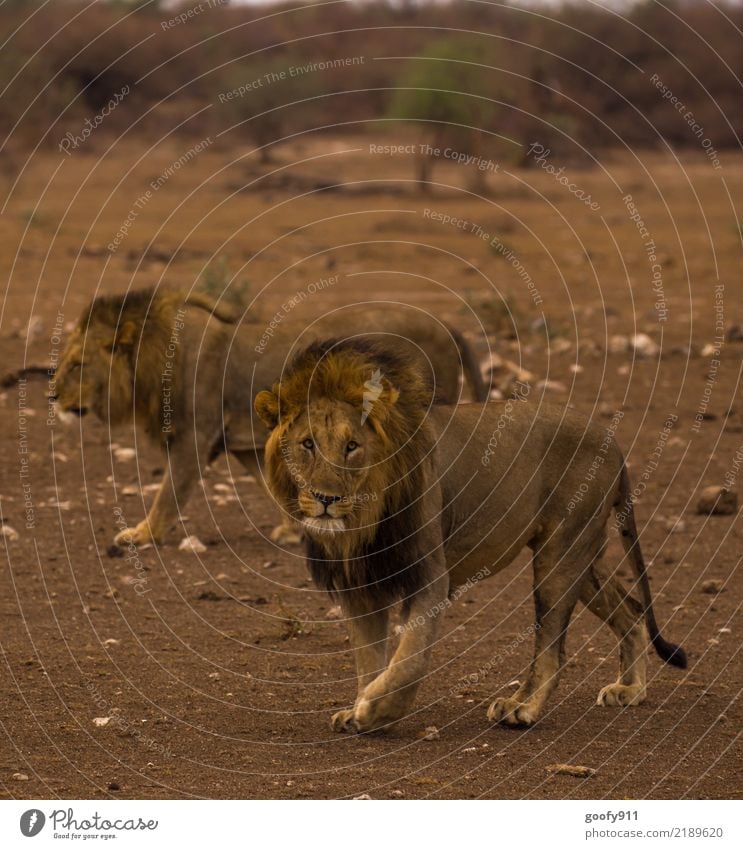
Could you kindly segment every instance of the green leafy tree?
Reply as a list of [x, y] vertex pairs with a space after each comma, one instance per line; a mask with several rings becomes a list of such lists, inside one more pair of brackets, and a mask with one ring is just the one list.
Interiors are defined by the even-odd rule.
[[[479, 42], [446, 39], [432, 43], [421, 56], [412, 61], [403, 76], [392, 103], [391, 114], [395, 119], [416, 122], [421, 126], [424, 143], [431, 149], [440, 151], [447, 147], [467, 155], [482, 158], [486, 151], [488, 132], [503, 117], [504, 109], [499, 103], [505, 96], [505, 87], [497, 73], [482, 65], [492, 64], [493, 57], [485, 55], [483, 48]], [[417, 178], [423, 191], [428, 189], [434, 164], [438, 156], [429, 152], [422, 152], [417, 158]], [[485, 172], [472, 165], [472, 181], [477, 189], [483, 189]]]

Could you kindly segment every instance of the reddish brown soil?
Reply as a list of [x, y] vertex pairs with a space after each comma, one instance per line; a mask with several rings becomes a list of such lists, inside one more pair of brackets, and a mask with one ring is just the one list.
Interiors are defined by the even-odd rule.
[[[549, 711], [533, 730], [513, 731], [491, 726], [484, 717], [488, 700], [522, 675], [531, 653], [530, 571], [526, 559], [469, 591], [450, 609], [414, 714], [386, 736], [350, 737], [332, 734], [328, 716], [354, 697], [354, 669], [343, 623], [325, 620], [330, 604], [308, 581], [299, 550], [279, 550], [266, 539], [275, 515], [259, 488], [222, 457], [213, 467], [165, 547], [141, 551], [139, 562], [106, 555], [116, 527], [114, 496], [132, 523], [144, 514], [142, 499], [121, 491], [157, 482], [162, 458], [129, 431], [112, 433], [89, 417], [75, 427], [48, 427], [44, 380], [6, 390], [0, 398], [1, 515], [20, 539], [5, 538], [0, 587], [0, 643], [2, 647], [0, 786], [4, 797], [272, 797], [287, 798], [369, 796], [532, 798], [739, 797], [740, 655], [740, 518], [695, 515], [699, 488], [722, 483], [743, 440], [743, 403], [738, 399], [742, 344], [725, 345], [700, 431], [693, 430], [713, 358], [700, 350], [715, 334], [713, 284], [724, 280], [724, 323], [741, 319], [740, 238], [725, 187], [702, 157], [680, 165], [654, 155], [603, 163], [621, 191], [599, 170], [574, 175], [602, 204], [595, 214], [544, 173], [517, 171], [491, 179], [492, 196], [483, 201], [460, 192], [461, 173], [453, 166], [439, 170], [443, 186], [428, 199], [412, 194], [322, 194], [294, 201], [291, 186], [240, 193], [217, 208], [246, 178], [247, 164], [229, 165], [231, 153], [213, 149], [155, 195], [109, 264], [97, 250], [113, 237], [137, 196], [182, 151], [156, 150], [116, 189], [116, 182], [142, 152], [134, 149], [101, 159], [81, 155], [64, 163], [25, 229], [58, 159], [39, 159], [14, 188], [2, 228], [2, 271], [10, 281], [0, 325], [0, 362], [5, 370], [48, 360], [58, 310], [67, 325], [99, 285], [108, 292], [163, 279], [190, 284], [212, 251], [224, 254], [254, 282], [254, 291], [273, 280], [260, 301], [265, 312], [308, 282], [339, 272], [342, 281], [316, 308], [374, 293], [410, 299], [467, 329], [484, 355], [485, 342], [459, 300], [469, 290], [497, 301], [488, 281], [509, 297], [517, 318], [518, 340], [493, 332], [489, 341], [499, 353], [522, 361], [537, 375], [565, 384], [550, 397], [600, 418], [620, 406], [625, 413], [617, 432], [637, 481], [649, 470], [637, 511], [663, 633], [688, 649], [690, 668], [682, 672], [649, 658], [649, 700], [623, 711], [593, 706], [598, 689], [615, 678], [617, 661], [611, 633], [583, 609], [573, 619], [568, 642], [570, 660]], [[304, 179], [410, 177], [410, 162], [355, 153], [294, 170]], [[473, 235], [422, 217], [426, 206], [476, 222], [512, 248], [538, 285], [544, 303], [537, 309], [517, 272]], [[631, 191], [661, 252], [668, 320], [660, 323], [643, 246], [620, 198]], [[628, 353], [606, 354], [608, 335], [647, 331], [662, 347], [661, 357], [635, 361]], [[285, 152], [288, 159], [367, 146], [369, 141], [343, 139]], [[185, 245], [172, 264], [136, 260], [152, 237], [162, 250]], [[561, 761], [595, 768], [593, 778], [551, 777], [544, 768]], [[722, 174], [733, 199], [743, 191], [743, 160], [732, 159]], [[679, 415], [655, 468], [649, 465], [668, 414]], [[186, 530], [208, 543], [201, 556], [177, 550]], [[110, 442], [138, 448], [138, 461], [115, 461]], [[239, 500], [217, 503], [230, 475], [236, 476]], [[205, 184], [158, 233], [162, 220], [203, 180]], [[543, 310], [550, 322], [551, 340], [530, 326]], [[493, 671], [463, 689], [462, 679], [487, 665]], [[720, 580], [723, 593], [703, 594], [701, 583]], [[22, 332], [32, 316], [40, 317], [27, 343]], [[424, 728], [436, 725], [438, 740], [419, 739]], [[95, 717], [118, 718], [98, 728]], [[612, 536], [609, 558], [619, 556]]]

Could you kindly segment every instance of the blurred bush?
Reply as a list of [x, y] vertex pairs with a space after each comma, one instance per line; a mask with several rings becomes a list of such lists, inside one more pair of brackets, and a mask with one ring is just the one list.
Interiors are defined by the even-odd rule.
[[[278, 10], [261, 6], [195, 3], [174, 7], [140, 1], [84, 4], [73, 1], [8, 0], [0, 6], [0, 28], [5, 35], [0, 54], [0, 121], [4, 150], [53, 143], [105, 108], [115, 93], [127, 85], [132, 92], [101, 125], [100, 134], [159, 136], [171, 131], [201, 136], [235, 126], [235, 134], [249, 137], [268, 157], [277, 138], [302, 129], [353, 128], [382, 119], [411, 122], [421, 129], [423, 138], [487, 158], [506, 136], [515, 152], [536, 141], [568, 158], [589, 158], [605, 146], [699, 146], [700, 141], [671, 102], [650, 81], [654, 73], [693, 116], [717, 149], [739, 145], [743, 129], [739, 79], [743, 71], [743, 9], [740, 4], [685, 0], [650, 0], [620, 8], [578, 3], [540, 9], [464, 2], [437, 4], [367, 2]], [[325, 67], [258, 89], [228, 104], [219, 104], [218, 94], [275, 70], [355, 58], [356, 64]], [[418, 177], [427, 183], [433, 162], [418, 162]]]

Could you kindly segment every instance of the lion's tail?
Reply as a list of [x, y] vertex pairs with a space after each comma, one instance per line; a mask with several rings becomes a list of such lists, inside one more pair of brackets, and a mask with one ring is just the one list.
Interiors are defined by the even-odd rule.
[[679, 668], [687, 668], [687, 657], [683, 648], [667, 641], [662, 637], [653, 611], [651, 590], [645, 563], [641, 552], [634, 514], [629, 476], [623, 463], [620, 480], [620, 496], [616, 508], [617, 521], [621, 534], [623, 545], [636, 575], [642, 597], [646, 624], [651, 641], [657, 653], [663, 661]]
[[489, 397], [490, 388], [483, 380], [479, 363], [472, 347], [460, 332], [447, 324], [447, 327], [458, 348], [463, 365], [464, 373], [468, 380], [475, 401], [482, 402], [487, 401]]
[[233, 324], [238, 320], [239, 316], [235, 310], [224, 303], [217, 302], [210, 296], [202, 292], [190, 292], [185, 298], [185, 303], [205, 310], [222, 322]]

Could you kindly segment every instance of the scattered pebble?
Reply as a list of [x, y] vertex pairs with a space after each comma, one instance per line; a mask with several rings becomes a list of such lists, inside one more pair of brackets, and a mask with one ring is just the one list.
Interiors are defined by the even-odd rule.
[[124, 462], [130, 461], [136, 458], [137, 454], [135, 449], [127, 447], [116, 447], [113, 452], [114, 456], [117, 461]]
[[686, 529], [686, 524], [680, 517], [670, 517], [665, 520], [666, 530], [670, 533], [683, 533]]
[[477, 747], [471, 746], [473, 747], [467, 747], [460, 750], [464, 753], [468, 753], [475, 752], [477, 751]]
[[61, 501], [54, 499], [47, 502], [47, 506], [51, 507], [55, 507], [61, 510], [70, 510], [72, 502], [68, 500], [66, 501]]
[[112, 791], [118, 791], [121, 789], [119, 783], [117, 782], [110, 782], [108, 785], [108, 789]]
[[718, 633], [723, 634], [728, 634], [732, 633], [732, 630], [728, 627], [723, 627], [718, 630]]
[[548, 380], [540, 380], [536, 385], [536, 389], [539, 391], [543, 391], [549, 393], [563, 393], [567, 392], [567, 388], [565, 384], [559, 381], [553, 380]]
[[390, 798], [399, 799], [405, 798], [405, 794], [403, 790], [395, 789], [391, 790], [389, 794]]
[[419, 733], [419, 739], [427, 741], [434, 741], [440, 739], [440, 732], [436, 726], [430, 726], [426, 727], [424, 731]]
[[712, 343], [708, 343], [702, 348], [701, 352], [701, 356], [706, 358], [711, 357], [718, 357], [720, 350], [718, 346]]
[[725, 591], [723, 581], [718, 579], [705, 580], [701, 585], [701, 591], [706, 594], [715, 595]]
[[331, 608], [326, 612], [325, 618], [329, 620], [338, 620], [343, 618], [342, 608], [338, 605]]
[[118, 645], [122, 642], [118, 639], [114, 638], [109, 638], [104, 641], [103, 646], [109, 646]]
[[614, 335], [610, 337], [608, 345], [609, 352], [616, 354], [626, 353], [630, 347], [630, 342], [627, 337], [620, 335]]
[[596, 769], [585, 766], [559, 763], [546, 766], [546, 771], [552, 775], [567, 775], [579, 778], [588, 778], [596, 774]]
[[631, 345], [633, 350], [638, 356], [650, 358], [657, 357], [660, 350], [659, 346], [655, 343], [651, 337], [644, 333], [638, 333], [633, 336], [631, 340]]
[[3, 524], [0, 528], [0, 533], [10, 541], [17, 541], [19, 538], [19, 534], [12, 526]]
[[126, 485], [121, 489], [121, 494], [126, 497], [131, 496], [136, 496], [140, 494], [140, 491], [138, 487], [133, 485]]
[[697, 505], [697, 513], [704, 515], [731, 515], [736, 513], [738, 508], [737, 495], [735, 491], [718, 486], [709, 486], [703, 489]]
[[112, 717], [108, 716], [109, 717], [97, 717], [93, 719], [93, 724], [97, 727], [106, 727], [111, 721]]
[[368, 794], [364, 793], [357, 796], [353, 797], [354, 800], [370, 800], [373, 798]]
[[12, 775], [12, 779], [16, 781], [28, 781], [30, 777], [26, 774], [21, 772], [17, 772]]
[[193, 534], [182, 539], [178, 547], [179, 550], [184, 551], [190, 551], [193, 553], [204, 553], [208, 548], [200, 541], [198, 537]]

